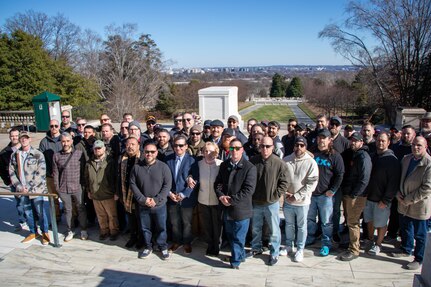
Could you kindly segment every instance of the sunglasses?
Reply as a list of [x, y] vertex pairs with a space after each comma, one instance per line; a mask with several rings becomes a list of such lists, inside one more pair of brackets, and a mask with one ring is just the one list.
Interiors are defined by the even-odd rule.
[[58, 128], [60, 126], [58, 125], [50, 125], [50, 128]]
[[84, 126], [88, 123], [82, 123], [80, 124], [76, 124], [79, 126]]
[[263, 148], [264, 148], [268, 149], [272, 147], [274, 145], [266, 145], [262, 144], [258, 147]]
[[191, 118], [185, 118], [187, 119], [183, 119], [183, 121], [188, 121], [189, 122], [193, 119]]
[[200, 133], [191, 133], [191, 135], [195, 136], [200, 135], [202, 134]]
[[145, 150], [144, 153], [147, 154], [154, 154], [158, 151], [154, 150]]
[[175, 148], [179, 147], [182, 148], [187, 144], [174, 144], [173, 147]]
[[70, 116], [62, 116], [62, 118], [70, 118]]
[[182, 122], [182, 119], [175, 119], [174, 121], [175, 123]]
[[301, 148], [306, 146], [304, 145], [306, 144], [295, 144], [295, 147], [301, 147]]
[[235, 123], [237, 122], [233, 120], [229, 120], [228, 123]]
[[231, 151], [235, 151], [233, 150], [237, 151], [241, 150], [242, 147], [229, 147], [230, 152]]

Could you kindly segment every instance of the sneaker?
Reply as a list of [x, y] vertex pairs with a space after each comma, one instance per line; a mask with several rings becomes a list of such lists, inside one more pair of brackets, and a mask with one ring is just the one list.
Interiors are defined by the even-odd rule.
[[246, 258], [251, 258], [257, 255], [263, 254], [262, 253], [262, 251], [250, 250], [252, 251], [250, 251], [246, 254]]
[[381, 246], [377, 245], [378, 244], [373, 244], [371, 248], [369, 249], [367, 253], [370, 255], [376, 256], [377, 255], [381, 252]]
[[149, 249], [145, 249], [142, 251], [138, 252], [138, 258], [142, 259], [143, 258], [147, 258], [152, 252], [153, 251]]
[[32, 233], [31, 234], [26, 237], [26, 238], [21, 241], [21, 243], [29, 243], [33, 241], [36, 237], [36, 234]]
[[327, 246], [322, 246], [322, 248], [320, 250], [319, 254], [324, 257], [329, 255], [330, 248]]
[[356, 255], [349, 251], [346, 252], [340, 256], [340, 260], [343, 261], [351, 261], [359, 257], [360, 256]]
[[373, 240], [365, 239], [361, 242], [361, 246], [359, 246], [367, 252], [374, 246], [375, 242]]
[[19, 223], [16, 225], [15, 226], [14, 230], [15, 232], [19, 232], [25, 229], [28, 229], [28, 227], [27, 223], [23, 222], [25, 223]]
[[278, 257], [274, 256], [270, 256], [268, 263], [269, 266], [273, 266], [273, 265], [277, 264], [278, 260]]
[[298, 250], [295, 254], [294, 259], [295, 262], [302, 262], [304, 257], [303, 252], [303, 250], [302, 249]]
[[391, 237], [393, 236], [386, 235], [383, 240], [383, 242], [388, 244], [392, 244], [396, 243], [397, 239], [396, 237]]
[[406, 267], [407, 269], [412, 270], [416, 270], [420, 268], [421, 268], [422, 264], [417, 261], [413, 261], [409, 263], [408, 263]]
[[279, 256], [287, 256], [288, 254], [287, 249], [283, 247], [280, 247]]
[[167, 249], [163, 250], [162, 251], [162, 259], [165, 260], [169, 260], [171, 256], [171, 255]]
[[51, 242], [50, 241], [49, 233], [43, 233], [42, 236], [42, 241], [41, 239], [42, 245], [47, 245]]
[[389, 254], [390, 257], [399, 258], [408, 257], [412, 256], [410, 254], [401, 249], [396, 251], [395, 251]]
[[88, 238], [88, 234], [86, 230], [82, 230], [81, 233], [80, 237], [82, 241], [83, 240], [87, 240]]
[[64, 242], [68, 242], [72, 240], [74, 236], [74, 233], [71, 231], [70, 231], [65, 235]]

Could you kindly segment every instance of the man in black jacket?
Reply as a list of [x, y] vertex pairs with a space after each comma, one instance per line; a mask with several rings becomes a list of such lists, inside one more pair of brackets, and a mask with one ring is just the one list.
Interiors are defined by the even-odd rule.
[[230, 144], [230, 149], [231, 157], [222, 163], [214, 185], [217, 196], [224, 207], [224, 215], [225, 231], [231, 246], [231, 253], [230, 264], [232, 268], [239, 269], [239, 264], [245, 260], [245, 252], [244, 248], [246, 235], [249, 227], [250, 219], [253, 213], [252, 200], [252, 196], [255, 190], [257, 173], [254, 165], [243, 158], [243, 144], [237, 139], [233, 139]]
[[[367, 252], [371, 255], [378, 255], [381, 250], [381, 246], [387, 229], [387, 225], [391, 209], [391, 202], [399, 188], [399, 182], [401, 175], [401, 165], [393, 151], [388, 148], [390, 143], [390, 136], [386, 132], [382, 132], [377, 137], [376, 144], [377, 152], [372, 161], [373, 166], [367, 191], [367, 199], [366, 206], [364, 210], [364, 220], [367, 224], [368, 230], [368, 238], [373, 244]], [[374, 243], [374, 229], [377, 228], [377, 239]]]
[[364, 139], [360, 133], [356, 132], [351, 136], [350, 141], [351, 148], [353, 152], [353, 156], [349, 173], [346, 176], [342, 186], [343, 194], [343, 201], [347, 217], [347, 223], [349, 231], [350, 242], [348, 251], [341, 255], [340, 258], [343, 261], [350, 261], [357, 258], [359, 256], [360, 238], [360, 216], [365, 207], [366, 201], [366, 188], [369, 182], [372, 165], [370, 157], [367, 151], [368, 147], [364, 143]]

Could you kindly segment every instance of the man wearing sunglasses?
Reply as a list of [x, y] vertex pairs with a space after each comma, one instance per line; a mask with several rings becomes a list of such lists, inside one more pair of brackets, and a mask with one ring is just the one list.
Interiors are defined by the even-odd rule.
[[248, 141], [248, 139], [242, 132], [239, 127], [240, 122], [239, 121], [238, 117], [234, 115], [230, 115], [227, 122], [227, 126], [235, 131], [235, 136], [241, 141], [243, 145]]
[[[166, 203], [172, 181], [172, 177], [171, 172], [166, 164], [156, 159], [158, 152], [155, 142], [149, 141], [145, 143], [143, 152], [144, 156], [144, 160], [139, 160], [132, 168], [130, 172], [130, 189], [133, 191], [134, 197], [139, 205], [139, 212], [141, 227], [143, 233], [144, 245], [144, 250], [138, 253], [138, 258], [146, 258], [153, 252], [152, 236], [155, 232], [155, 238], [159, 249], [162, 253], [162, 260], [170, 259], [170, 255], [168, 251], [166, 222], [167, 218]], [[134, 150], [137, 154], [138, 151], [136, 139], [129, 139], [128, 142], [132, 140], [135, 146]]]
[[279, 254], [286, 255], [294, 251], [294, 244], [295, 238], [297, 250], [294, 256], [294, 261], [299, 262], [303, 261], [304, 255], [304, 249], [307, 236], [307, 217], [309, 208], [311, 201], [311, 196], [317, 185], [319, 176], [319, 172], [317, 164], [315, 160], [307, 150], [307, 140], [303, 137], [296, 137], [293, 153], [283, 159], [286, 163], [288, 170], [288, 188], [285, 195], [283, 210], [285, 219], [286, 249]]
[[250, 219], [253, 213], [252, 196], [255, 191], [257, 174], [255, 166], [243, 157], [244, 151], [242, 143], [237, 139], [230, 141], [230, 158], [221, 163], [220, 169], [214, 184], [215, 191], [218, 198], [224, 207], [224, 221], [225, 231], [231, 247], [231, 257], [229, 258], [230, 266], [234, 269], [239, 269], [240, 264], [245, 261], [246, 256], [244, 247], [246, 235], [249, 227]]
[[197, 195], [194, 189], [188, 187], [187, 183], [187, 179], [191, 174], [193, 178], [198, 178], [197, 173], [197, 163], [195, 166], [195, 160], [187, 151], [188, 147], [187, 142], [187, 138], [183, 135], [178, 135], [174, 140], [173, 149], [174, 147], [174, 153], [166, 157], [166, 162], [172, 174], [172, 186], [169, 195], [168, 204], [169, 220], [172, 230], [172, 239], [173, 243], [169, 251], [174, 252], [182, 245], [184, 245], [184, 253], [189, 255], [192, 251], [191, 241], [193, 240], [192, 227], [193, 208], [197, 205]]
[[[44, 155], [46, 163], [46, 181], [49, 194], [50, 193], [58, 194], [54, 184], [54, 181], [52, 173], [53, 167], [53, 158], [54, 154], [60, 152], [63, 148], [61, 142], [60, 135], [60, 123], [54, 119], [49, 122], [49, 130], [46, 135], [41, 141], [39, 145], [39, 149]], [[57, 222], [60, 222], [61, 217], [60, 207], [58, 199], [54, 199], [55, 206], [55, 210]]]
[[76, 133], [77, 126], [76, 125], [72, 120], [71, 122], [71, 117], [70, 112], [66, 110], [67, 111], [63, 111], [61, 115], [61, 122], [60, 133], [67, 132], [73, 135], [74, 136]]
[[251, 245], [252, 250], [247, 254], [248, 258], [263, 253], [262, 234], [262, 230], [265, 222], [269, 226], [270, 246], [270, 257], [267, 264], [271, 266], [275, 265], [278, 261], [279, 252], [281, 241], [281, 234], [279, 226], [279, 211], [280, 205], [279, 200], [286, 190], [288, 185], [287, 178], [287, 168], [285, 163], [273, 153], [274, 147], [273, 140], [269, 137], [264, 137], [260, 145], [260, 154], [254, 157], [249, 161], [256, 166], [258, 179], [255, 192], [253, 196], [252, 240]]

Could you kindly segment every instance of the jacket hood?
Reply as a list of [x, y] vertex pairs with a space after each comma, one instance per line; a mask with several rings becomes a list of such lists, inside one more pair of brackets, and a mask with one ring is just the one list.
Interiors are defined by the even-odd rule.
[[387, 149], [386, 151], [381, 154], [378, 154], [379, 157], [385, 157], [392, 156], [396, 157], [394, 153], [391, 149]]
[[61, 135], [60, 133], [58, 137], [54, 137], [51, 135], [51, 131], [48, 131], [46, 134], [46, 138], [51, 141], [55, 142], [60, 141], [60, 137]]

